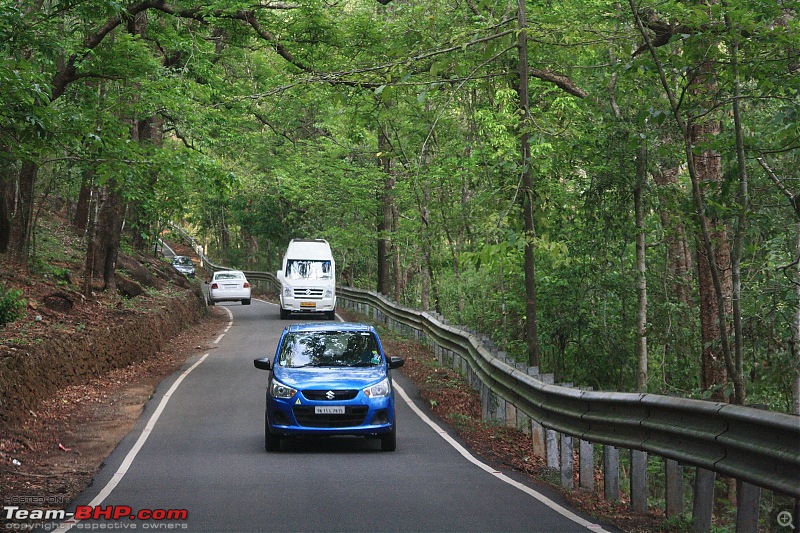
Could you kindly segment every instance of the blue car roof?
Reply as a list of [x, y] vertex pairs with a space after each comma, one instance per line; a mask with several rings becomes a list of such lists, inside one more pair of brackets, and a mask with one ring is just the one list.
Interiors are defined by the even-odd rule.
[[290, 332], [328, 331], [370, 331], [376, 333], [375, 328], [371, 325], [363, 323], [343, 322], [345, 323], [329, 322], [324, 323], [308, 323], [294, 324], [286, 327], [286, 330]]

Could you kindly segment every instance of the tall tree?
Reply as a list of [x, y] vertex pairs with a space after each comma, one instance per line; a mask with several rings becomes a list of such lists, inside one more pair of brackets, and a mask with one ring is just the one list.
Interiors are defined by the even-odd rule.
[[[657, 66], [662, 85], [668, 96], [672, 112], [683, 134], [688, 168], [692, 184], [692, 193], [699, 230], [698, 264], [702, 342], [702, 386], [711, 392], [714, 399], [725, 400], [725, 385], [730, 376], [733, 380], [736, 403], [744, 403], [744, 385], [742, 376], [735, 376], [730, 339], [730, 306], [732, 288], [730, 274], [730, 247], [726, 223], [707, 211], [708, 195], [720, 195], [723, 174], [720, 154], [711, 146], [721, 131], [721, 121], [708, 111], [716, 106], [717, 76], [714, 59], [704, 54], [715, 45], [714, 36], [698, 33], [698, 47], [692, 47], [689, 56], [698, 58], [686, 87], [687, 93], [692, 96], [693, 107], [687, 111], [683, 110], [667, 79], [656, 48], [667, 44], [669, 40], [654, 40], [648, 29], [655, 28], [663, 30], [664, 24], [660, 19], [650, 16], [647, 20], [650, 28], [647, 28], [638, 8], [632, 0], [630, 5], [640, 32], [645, 42], [644, 49], [649, 52]], [[655, 36], [660, 39], [658, 31]]]

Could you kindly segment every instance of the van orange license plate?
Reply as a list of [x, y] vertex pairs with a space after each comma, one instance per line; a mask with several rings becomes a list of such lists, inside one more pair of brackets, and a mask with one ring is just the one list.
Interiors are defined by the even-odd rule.
[[316, 303], [314, 302], [301, 302], [300, 305], [301, 308], [314, 308], [316, 307]]

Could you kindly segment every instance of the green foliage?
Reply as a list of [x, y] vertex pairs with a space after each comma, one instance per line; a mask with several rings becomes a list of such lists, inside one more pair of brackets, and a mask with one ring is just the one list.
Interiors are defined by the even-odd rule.
[[[215, 259], [244, 267], [274, 270], [289, 238], [322, 236], [331, 242], [344, 281], [373, 289], [377, 278], [376, 240], [389, 238], [391, 263], [403, 303], [420, 307], [426, 300], [450, 320], [490, 334], [499, 347], [520, 360], [526, 360], [525, 320], [537, 319], [544, 368], [561, 380], [603, 389], [630, 390], [635, 387], [637, 284], [633, 203], [637, 151], [646, 153], [649, 177], [676, 170], [674, 182], [644, 186], [650, 391], [701, 397], [697, 278], [693, 270], [676, 273], [671, 243], [678, 238], [691, 259], [697, 254], [695, 208], [685, 171], [686, 154], [676, 116], [721, 120], [723, 133], [694, 147], [715, 149], [723, 165], [724, 180], [719, 190], [707, 190], [704, 210], [732, 229], [741, 211], [730, 105], [738, 79], [751, 193], [742, 256], [745, 373], [751, 400], [784, 410], [789, 405], [791, 356], [789, 325], [798, 305], [791, 265], [796, 256], [796, 217], [786, 199], [754, 159], [762, 155], [778, 177], [793, 177], [800, 162], [796, 141], [800, 132], [800, 84], [789, 51], [800, 49], [798, 19], [785, 16], [776, 2], [733, 0], [722, 7], [671, 0], [640, 5], [650, 16], [684, 26], [655, 51], [669, 86], [682, 96], [676, 111], [665, 97], [658, 66], [650, 53], [630, 54], [642, 44], [631, 13], [596, 2], [528, 3], [531, 116], [523, 129], [517, 90], [516, 18], [505, 2], [416, 2], [377, 6], [374, 0], [310, 1], [255, 11], [261, 32], [235, 18], [247, 2], [207, 1], [192, 19], [152, 8], [141, 14], [143, 35], [129, 31], [127, 22], [93, 42], [96, 32], [124, 13], [125, 6], [115, 1], [19, 7], [18, 3], [0, 0], [0, 173], [13, 179], [23, 162], [38, 161], [37, 194], [75, 201], [83, 185], [110, 185], [122, 192], [126, 203], [126, 229], [147, 241], [173, 221], [185, 223]], [[526, 237], [522, 216], [520, 134], [530, 136], [535, 235]], [[527, 317], [522, 265], [526, 243], [534, 247], [538, 317]], [[36, 231], [31, 266], [59, 278], [57, 255], [45, 232]], [[715, 86], [709, 92], [691, 84], [707, 60], [713, 60]], [[76, 67], [62, 94], [55, 94], [56, 82], [71, 57]], [[382, 232], [384, 196], [390, 196], [391, 226]], [[589, 94], [579, 99], [563, 89], [571, 85]], [[738, 49], [738, 73], [732, 72], [730, 52]], [[796, 183], [787, 178], [784, 183], [796, 195]]]
[[27, 303], [21, 290], [12, 288], [7, 288], [0, 285], [0, 326], [4, 326], [15, 321], [23, 316]]

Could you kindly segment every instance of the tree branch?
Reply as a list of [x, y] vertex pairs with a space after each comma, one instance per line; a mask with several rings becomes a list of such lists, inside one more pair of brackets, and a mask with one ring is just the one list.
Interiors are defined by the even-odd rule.
[[[80, 77], [77, 73], [77, 66], [93, 49], [97, 48], [110, 33], [125, 21], [139, 14], [151, 9], [173, 16], [206, 22], [207, 16], [199, 7], [185, 9], [169, 4], [164, 0], [147, 0], [131, 5], [125, 9], [123, 14], [110, 18], [96, 31], [84, 39], [81, 52], [73, 53], [67, 60], [64, 67], [55, 74], [52, 84], [52, 101], [63, 95], [68, 85]], [[215, 18], [222, 18], [242, 21], [254, 28], [261, 38], [273, 43], [278, 54], [292, 64], [306, 72], [314, 73], [314, 71], [295, 59], [273, 34], [262, 28], [256, 19], [253, 11], [241, 11], [229, 12], [218, 10], [210, 14]], [[259, 9], [294, 9], [296, 6], [280, 3], [258, 6]]]
[[787, 197], [797, 216], [800, 218], [800, 193], [794, 194], [785, 186], [779, 177], [775, 174], [762, 157], [757, 157], [756, 159], [782, 194]]
[[529, 69], [529, 75], [554, 84], [566, 92], [580, 98], [584, 98], [588, 96], [588, 93], [575, 85], [571, 79], [565, 75], [554, 73], [548, 70], [532, 69]]

